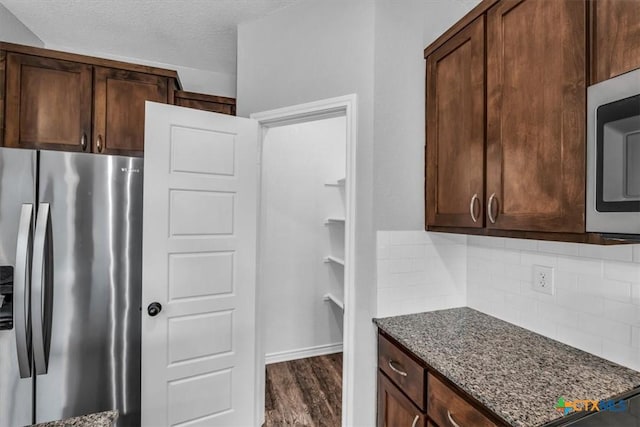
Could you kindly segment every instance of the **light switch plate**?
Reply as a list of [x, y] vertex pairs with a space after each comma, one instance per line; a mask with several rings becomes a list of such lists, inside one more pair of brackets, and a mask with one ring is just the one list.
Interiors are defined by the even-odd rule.
[[554, 280], [554, 271], [553, 267], [534, 265], [533, 268], [533, 277], [532, 290], [550, 295], [554, 295], [555, 291]]

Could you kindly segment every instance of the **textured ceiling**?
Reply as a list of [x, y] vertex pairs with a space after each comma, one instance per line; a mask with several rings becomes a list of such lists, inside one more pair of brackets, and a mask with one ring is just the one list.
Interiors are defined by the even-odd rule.
[[48, 46], [65, 47], [80, 51], [110, 54], [232, 74], [236, 73], [237, 24], [259, 18], [291, 5], [300, 0], [0, 0], [4, 5]]

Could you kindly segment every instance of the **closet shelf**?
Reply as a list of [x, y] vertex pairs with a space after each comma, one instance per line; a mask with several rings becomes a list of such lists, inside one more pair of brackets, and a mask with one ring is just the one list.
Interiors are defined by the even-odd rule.
[[328, 293], [323, 296], [323, 300], [325, 301], [329, 301], [333, 303], [337, 306], [342, 310], [344, 310], [344, 302], [339, 299], [334, 295], [332, 293]]
[[344, 187], [346, 179], [347, 178], [343, 178], [336, 181], [332, 181], [328, 182], [325, 183], [325, 186], [336, 187]]
[[324, 262], [327, 263], [333, 263], [338, 264], [343, 266], [345, 265], [345, 261], [342, 259], [338, 258], [334, 256], [328, 256], [324, 258]]
[[326, 219], [325, 224], [325, 225], [338, 224], [344, 224], [345, 222], [345, 218], [331, 217], [330, 217]]

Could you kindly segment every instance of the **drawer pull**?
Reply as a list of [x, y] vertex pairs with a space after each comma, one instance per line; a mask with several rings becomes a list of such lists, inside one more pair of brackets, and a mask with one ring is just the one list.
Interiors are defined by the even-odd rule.
[[449, 421], [453, 427], [460, 427], [460, 425], [456, 423], [452, 416], [452, 415], [448, 409], [447, 414], [447, 416]]
[[416, 415], [411, 426], [412, 427], [416, 427], [418, 422], [420, 418], [420, 416], [418, 415]]
[[393, 360], [389, 360], [388, 365], [393, 371], [402, 376], [406, 377], [407, 375], [407, 373], [399, 369], [394, 366], [394, 362]]

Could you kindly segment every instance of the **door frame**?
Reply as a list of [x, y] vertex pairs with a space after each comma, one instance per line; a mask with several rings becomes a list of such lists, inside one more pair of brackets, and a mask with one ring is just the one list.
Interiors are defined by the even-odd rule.
[[[256, 120], [260, 126], [258, 148], [259, 181], [258, 188], [258, 205], [259, 213], [262, 196], [262, 160], [263, 146], [267, 130], [271, 128], [345, 116], [346, 129], [345, 236], [344, 304], [343, 325], [343, 344], [342, 425], [347, 426], [353, 417], [351, 413], [355, 396], [354, 389], [355, 358], [354, 356], [356, 303], [355, 280], [356, 275], [354, 265], [356, 250], [356, 165], [357, 127], [357, 94], [343, 96], [251, 114], [250, 118]], [[258, 272], [256, 282], [256, 329], [257, 333], [256, 354], [257, 367], [256, 384], [257, 396], [256, 403], [257, 425], [262, 425], [265, 420], [265, 358], [263, 342], [264, 324], [261, 320], [263, 315], [260, 302], [262, 297], [261, 292], [260, 268], [261, 262], [261, 240], [259, 237], [257, 250]], [[261, 231], [258, 224], [258, 237]]]

